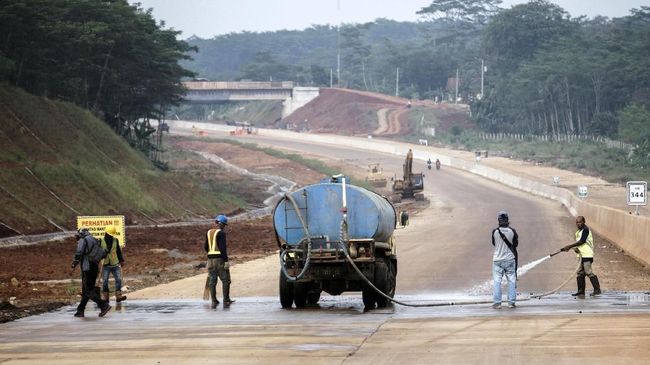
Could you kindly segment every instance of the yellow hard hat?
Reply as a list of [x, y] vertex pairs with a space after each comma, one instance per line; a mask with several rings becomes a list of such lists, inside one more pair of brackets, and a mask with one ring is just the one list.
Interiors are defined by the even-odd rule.
[[114, 236], [117, 234], [117, 230], [115, 226], [113, 225], [109, 225], [105, 227], [105, 233], [109, 234], [110, 236]]

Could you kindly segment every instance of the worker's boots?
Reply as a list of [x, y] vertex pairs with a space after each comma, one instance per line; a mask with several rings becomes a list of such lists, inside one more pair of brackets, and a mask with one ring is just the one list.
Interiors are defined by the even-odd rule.
[[596, 275], [592, 275], [594, 276], [589, 277], [594, 290], [593, 291], [590, 295], [591, 296], [593, 296], [601, 294], [601, 291], [599, 281]]
[[216, 308], [219, 303], [219, 302], [216, 296], [216, 286], [210, 288], [211, 304], [211, 308], [214, 309]]
[[227, 306], [235, 302], [235, 300], [230, 299], [229, 293], [230, 289], [230, 284], [226, 284], [223, 288], [224, 294], [224, 306]]
[[84, 316], [84, 311], [82, 310], [77, 310], [75, 314], [74, 313], [74, 317], [78, 317], [83, 318]]
[[586, 283], [585, 276], [577, 276], [577, 284], [578, 290], [577, 292], [572, 294], [572, 296], [584, 296], [585, 294], [585, 289]]
[[127, 299], [127, 296], [123, 295], [122, 294], [121, 290], [119, 290], [115, 292], [116, 303], [117, 302], [118, 303]]

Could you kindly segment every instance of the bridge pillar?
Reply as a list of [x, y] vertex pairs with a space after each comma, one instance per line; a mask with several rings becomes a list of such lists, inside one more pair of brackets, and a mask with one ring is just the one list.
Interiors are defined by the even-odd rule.
[[292, 93], [292, 97], [286, 99], [283, 103], [282, 119], [286, 117], [315, 98], [319, 95], [319, 87], [294, 87]]

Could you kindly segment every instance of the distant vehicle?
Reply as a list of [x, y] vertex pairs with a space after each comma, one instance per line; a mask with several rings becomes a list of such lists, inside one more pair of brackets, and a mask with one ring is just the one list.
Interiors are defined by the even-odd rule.
[[384, 176], [383, 171], [379, 163], [373, 163], [368, 165], [368, 172], [366, 177], [366, 181], [370, 182], [374, 187], [386, 187], [387, 183], [387, 178]]
[[416, 200], [424, 200], [423, 190], [424, 176], [422, 173], [413, 173], [412, 168], [413, 154], [410, 148], [405, 158], [405, 162], [403, 165], [403, 179], [394, 179], [393, 184], [393, 192], [397, 195], [393, 197], [395, 201], [400, 200], [403, 198], [413, 198]]

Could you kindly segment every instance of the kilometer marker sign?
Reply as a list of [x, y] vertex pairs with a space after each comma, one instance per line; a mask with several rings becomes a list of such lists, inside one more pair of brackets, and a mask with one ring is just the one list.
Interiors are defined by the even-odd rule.
[[627, 189], [627, 204], [632, 206], [647, 205], [647, 182], [643, 181], [630, 181], [626, 183]]

